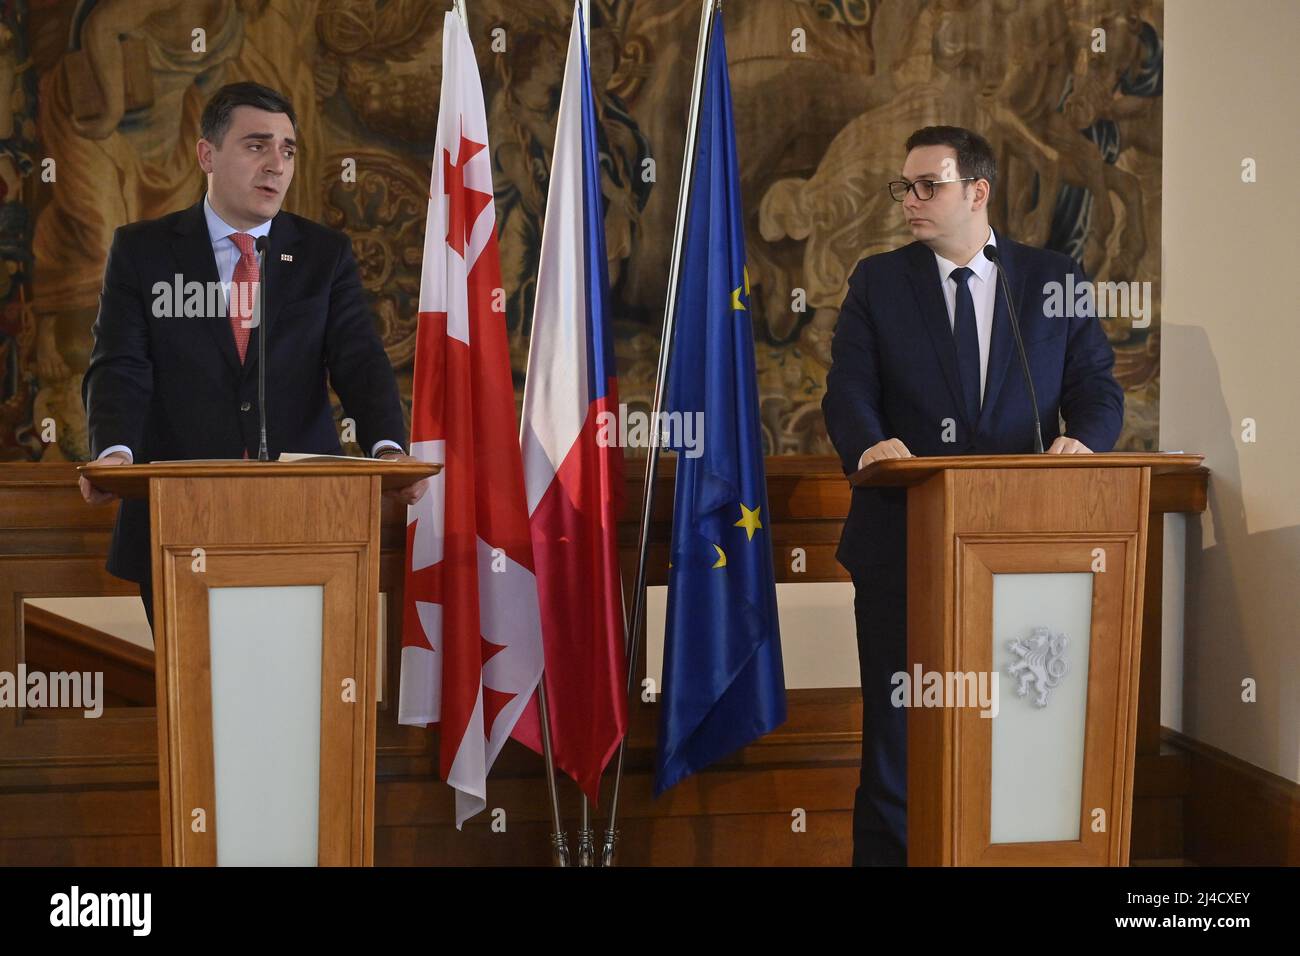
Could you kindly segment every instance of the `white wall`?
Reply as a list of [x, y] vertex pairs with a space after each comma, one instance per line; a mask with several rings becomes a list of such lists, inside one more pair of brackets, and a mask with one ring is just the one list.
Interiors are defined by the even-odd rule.
[[[1169, 0], [1165, 13], [1161, 448], [1202, 452], [1212, 472], [1209, 513], [1186, 523], [1185, 607], [1180, 711], [1182, 732], [1282, 776], [1300, 782], [1300, 416], [1300, 83], [1296, 66], [1300, 48], [1300, 4], [1292, 0]], [[1242, 161], [1256, 160], [1258, 182], [1242, 183]], [[1257, 703], [1242, 702], [1244, 680], [1257, 682]], [[1257, 441], [1243, 442], [1242, 421], [1256, 421]]]

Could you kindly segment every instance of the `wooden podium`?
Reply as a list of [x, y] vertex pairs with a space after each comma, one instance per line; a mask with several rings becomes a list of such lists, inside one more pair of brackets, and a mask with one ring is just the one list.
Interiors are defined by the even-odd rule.
[[[1111, 453], [1107, 454], [925, 457], [875, 461], [851, 477], [854, 486], [907, 487], [908, 682], [908, 859], [909, 865], [1128, 865], [1129, 859], [1142, 605], [1150, 485], [1152, 474], [1196, 469], [1201, 455]], [[977, 689], [982, 675], [996, 695], [996, 709], [980, 705]]]
[[163, 860], [168, 865], [373, 865], [376, 663], [378, 618], [380, 492], [438, 473], [440, 465], [321, 457], [295, 462], [217, 461], [108, 466], [92, 463], [80, 469], [97, 487], [130, 498], [149, 498], [151, 525]]

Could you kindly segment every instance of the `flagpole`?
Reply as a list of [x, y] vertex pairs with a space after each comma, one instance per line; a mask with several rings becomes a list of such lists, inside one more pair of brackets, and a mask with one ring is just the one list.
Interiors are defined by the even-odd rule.
[[[550, 838], [552, 850], [552, 861], [554, 866], [566, 868], [571, 864], [567, 835], [561, 821], [549, 713], [549, 699], [546, 690], [546, 673], [544, 667], [537, 687], [540, 716], [540, 726], [547, 786], [552, 820], [552, 830]], [[464, 14], [464, 0], [454, 0], [463, 18]]]
[[[595, 835], [592, 826], [589, 801], [585, 792], [580, 796], [580, 821], [578, 833], [577, 856], [577, 866], [582, 867], [592, 867], [595, 863]], [[583, 40], [588, 58], [590, 58], [591, 38], [590, 0], [580, 0], [579, 6], [581, 11]]]
[[[629, 702], [634, 702], [637, 685], [636, 664], [644, 623], [649, 535], [661, 436], [657, 424], [660, 420], [672, 347], [677, 295], [699, 124], [699, 115], [714, 9], [720, 7], [720, 0], [702, 0], [701, 18], [678, 203], [655, 389], [639, 531], [639, 552], [626, 652]], [[602, 854], [602, 866], [614, 866], [618, 839], [617, 818], [627, 743], [626, 733], [619, 747], [609, 815]]]
[[550, 727], [548, 698], [545, 682], [546, 675], [544, 669], [538, 684], [538, 700], [540, 715], [540, 725], [552, 820], [551, 844], [553, 865], [563, 868], [570, 866], [570, 854], [567, 842], [567, 835], [561, 824]]
[[577, 862], [578, 867], [591, 867], [595, 865], [595, 848], [594, 843], [595, 835], [591, 824], [590, 805], [587, 797], [585, 793], [581, 795], [580, 818], [580, 825], [578, 833]]

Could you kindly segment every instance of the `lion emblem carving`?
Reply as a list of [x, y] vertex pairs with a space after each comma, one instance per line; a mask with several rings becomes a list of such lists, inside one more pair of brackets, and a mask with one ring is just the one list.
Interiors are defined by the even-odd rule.
[[1008, 674], [1017, 678], [1016, 694], [1021, 697], [1027, 696], [1032, 688], [1036, 692], [1034, 700], [1038, 707], [1047, 707], [1050, 691], [1058, 686], [1070, 668], [1064, 655], [1068, 644], [1068, 637], [1061, 632], [1053, 636], [1048, 627], [1035, 627], [1028, 638], [1009, 641], [1008, 648], [1019, 658], [1008, 667]]

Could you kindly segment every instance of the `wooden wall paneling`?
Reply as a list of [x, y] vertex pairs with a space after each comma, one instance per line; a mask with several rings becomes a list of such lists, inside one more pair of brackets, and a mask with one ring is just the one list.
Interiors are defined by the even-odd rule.
[[29, 668], [47, 672], [102, 672], [104, 705], [113, 707], [153, 706], [155, 699], [154, 655], [151, 649], [121, 639], [32, 604], [23, 606], [22, 632], [24, 657]]
[[[154, 747], [151, 707], [107, 707], [99, 718], [86, 718], [80, 711], [45, 712], [0, 707], [0, 766], [45, 754], [65, 761], [69, 756], [113, 754], [119, 759], [151, 761]], [[27, 598], [84, 596], [136, 593], [132, 586], [109, 576], [103, 568], [103, 555], [87, 556], [44, 554], [0, 554], [0, 669], [16, 675], [19, 663], [28, 658], [23, 635], [23, 603]]]
[[1205, 743], [1166, 728], [1162, 732], [1164, 741], [1184, 752], [1190, 761], [1191, 785], [1186, 799], [1185, 856], [1196, 864], [1207, 866], [1300, 866], [1300, 784], [1267, 771]]

